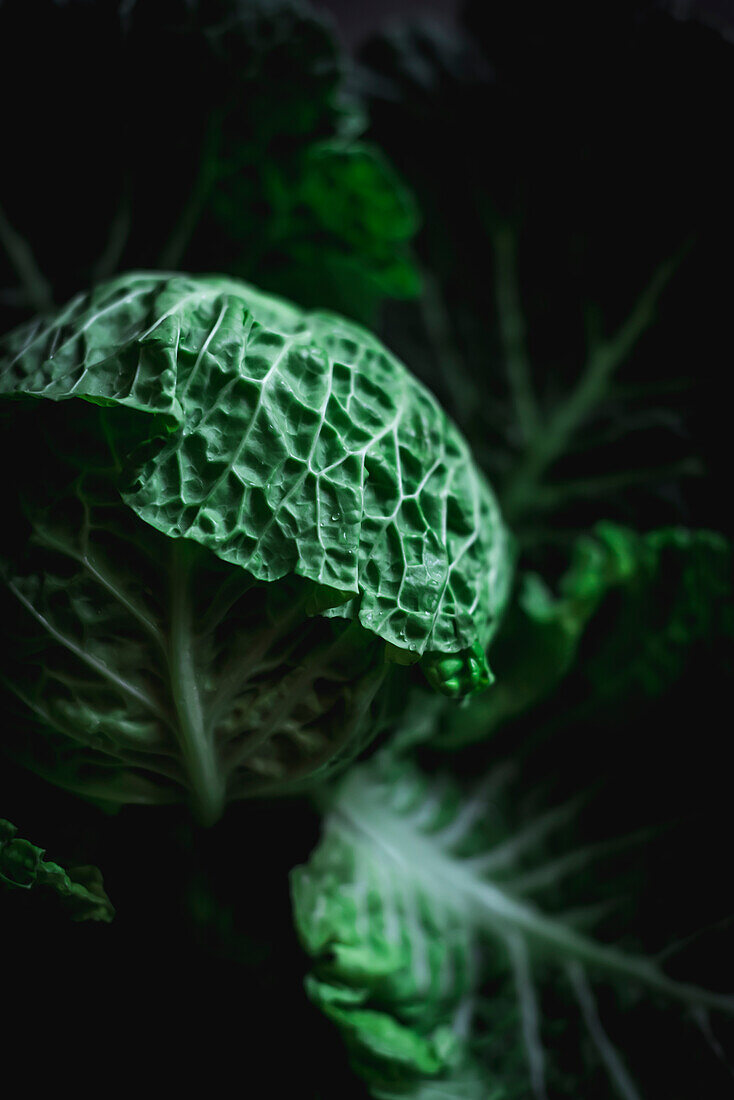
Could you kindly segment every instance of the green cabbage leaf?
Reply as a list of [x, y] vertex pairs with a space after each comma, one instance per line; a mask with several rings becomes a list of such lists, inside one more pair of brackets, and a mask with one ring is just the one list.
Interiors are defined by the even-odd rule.
[[45, 850], [18, 835], [18, 829], [5, 819], [0, 819], [0, 883], [7, 888], [29, 890], [36, 887], [45, 887], [55, 893], [75, 921], [91, 920], [109, 922], [114, 917], [114, 909], [104, 890], [100, 872], [94, 867], [77, 867], [68, 871], [45, 857]]
[[420, 383], [370, 333], [332, 314], [308, 313], [245, 284], [217, 277], [133, 273], [79, 296], [52, 319], [41, 319], [10, 334], [0, 351], [0, 402], [6, 463], [17, 470], [10, 538], [2, 551], [7, 651], [3, 681], [44, 736], [41, 743], [21, 732], [12, 748], [44, 774], [93, 797], [124, 801], [178, 801], [188, 789], [201, 817], [213, 821], [229, 798], [293, 787], [355, 753], [379, 729], [374, 704], [392, 666], [420, 661], [432, 686], [455, 698], [488, 684], [485, 653], [507, 596], [511, 554], [499, 510], [462, 437]]
[[[385, 751], [351, 770], [331, 794], [322, 839], [307, 863], [292, 872], [293, 915], [304, 947], [315, 963], [305, 983], [311, 1000], [339, 1027], [354, 1064], [375, 1097], [531, 1097], [541, 1100], [549, 1095], [587, 1095], [583, 1085], [561, 1081], [552, 1054], [559, 1031], [561, 1005], [580, 1019], [582, 1038], [613, 1094], [631, 1100], [641, 1097], [625, 1058], [604, 1029], [596, 989], [613, 988], [627, 1005], [644, 994], [656, 1002], [682, 1005], [704, 1029], [710, 1026], [709, 1014], [734, 1014], [734, 998], [671, 976], [660, 957], [588, 932], [605, 914], [610, 898], [593, 897], [571, 911], [563, 908], [570, 880], [588, 881], [589, 872], [618, 852], [640, 844], [641, 835], [566, 850], [549, 842], [571, 828], [580, 811], [579, 800], [554, 805], [510, 829], [502, 805], [521, 802], [511, 766], [503, 765], [466, 787], [447, 775], [429, 776], [410, 759]], [[555, 995], [549, 1000], [542, 990], [550, 983]], [[548, 1003], [556, 1017], [543, 1018]]]

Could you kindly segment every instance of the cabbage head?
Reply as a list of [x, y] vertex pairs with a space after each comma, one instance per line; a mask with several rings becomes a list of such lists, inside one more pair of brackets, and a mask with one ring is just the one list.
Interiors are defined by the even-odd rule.
[[508, 542], [493, 493], [475, 466], [464, 440], [419, 381], [368, 332], [332, 314], [305, 312], [246, 284], [219, 277], [138, 273], [121, 276], [73, 299], [61, 312], [12, 332], [0, 346], [0, 422], [6, 484], [6, 532], [0, 550], [4, 638], [1, 675], [7, 702], [2, 745], [11, 755], [71, 791], [110, 802], [190, 802], [201, 820], [214, 821], [230, 799], [299, 790], [355, 755], [376, 733], [387, 680], [409, 674], [395, 666], [420, 662], [432, 687], [457, 698], [490, 682], [484, 654], [505, 599], [510, 571]]

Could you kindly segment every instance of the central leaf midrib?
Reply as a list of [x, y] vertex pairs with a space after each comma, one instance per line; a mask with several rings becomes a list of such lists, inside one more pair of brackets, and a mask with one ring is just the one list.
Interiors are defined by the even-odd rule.
[[557, 951], [568, 959], [576, 959], [594, 968], [638, 982], [672, 999], [730, 1012], [734, 1012], [734, 999], [670, 977], [661, 970], [652, 959], [632, 954], [584, 936], [557, 919], [546, 915], [472, 872], [470, 863], [441, 850], [428, 835], [418, 832], [386, 806], [367, 797], [353, 785], [336, 810], [344, 822], [367, 842], [396, 863], [404, 875], [411, 875], [420, 891], [439, 900], [454, 899], [458, 909], [479, 932], [515, 932]]
[[175, 539], [172, 546], [171, 565], [169, 661], [172, 701], [177, 721], [174, 727], [191, 793], [193, 809], [202, 824], [212, 824], [222, 815], [225, 799], [225, 783], [213, 740], [208, 735], [200, 689], [199, 676], [194, 648], [193, 609], [191, 605], [191, 580], [192, 558], [196, 548], [183, 539]]

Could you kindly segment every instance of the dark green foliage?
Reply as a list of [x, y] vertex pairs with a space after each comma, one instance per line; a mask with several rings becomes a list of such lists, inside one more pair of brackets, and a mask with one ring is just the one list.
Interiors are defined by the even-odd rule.
[[591, 689], [602, 699], [658, 698], [678, 681], [692, 658], [703, 653], [713, 669], [723, 672], [731, 658], [734, 639], [734, 563], [731, 546], [725, 538], [712, 532], [666, 529], [643, 535], [601, 524], [595, 537], [580, 543], [575, 563], [561, 585], [562, 598], [593, 598], [594, 589], [601, 590], [598, 613], [590, 630], [583, 670]]
[[108, 922], [114, 915], [114, 910], [103, 888], [101, 875], [96, 867], [78, 867], [68, 872], [58, 865], [46, 859], [44, 850], [17, 835], [18, 829], [6, 820], [0, 818], [0, 884], [12, 888], [29, 890], [35, 887], [45, 887], [55, 892], [73, 920], [81, 921], [88, 920]]
[[714, 532], [669, 528], [642, 535], [610, 523], [603, 523], [578, 538], [572, 549], [571, 560], [555, 595], [536, 572], [519, 576], [517, 589], [492, 652], [496, 679], [492, 691], [459, 714], [446, 713], [437, 743], [446, 748], [487, 738], [506, 721], [522, 715], [547, 697], [571, 671], [592, 705], [621, 709], [659, 697], [674, 686], [687, 669], [703, 661], [713, 675], [723, 675], [732, 657], [734, 637], [734, 571], [729, 541]]
[[417, 228], [416, 210], [412, 198], [380, 151], [362, 142], [341, 138], [310, 144], [280, 173], [275, 165], [264, 166], [261, 178], [253, 188], [252, 174], [243, 171], [226, 180], [214, 203], [221, 223], [232, 242], [240, 242], [242, 251], [231, 258], [232, 271], [294, 298], [305, 305], [328, 306], [367, 323], [377, 318], [377, 306], [383, 298], [413, 298], [420, 290], [419, 276], [408, 246]]
[[[0, 7], [0, 97], [15, 106], [3, 131], [4, 169], [0, 195], [0, 331], [116, 271], [139, 267], [229, 272], [313, 306], [332, 308], [371, 324], [384, 298], [415, 296], [419, 279], [409, 249], [418, 219], [411, 197], [380, 151], [357, 140], [364, 123], [358, 106], [343, 96], [343, 61], [329, 24], [300, 0], [163, 0], [154, 4], [45, 0], [31, 8], [21, 0], [4, 0]], [[18, 54], [30, 85], [32, 71], [44, 74], [42, 105], [30, 89], [17, 93]], [[49, 166], [62, 165], [48, 188]], [[346, 190], [349, 204], [334, 200]]]

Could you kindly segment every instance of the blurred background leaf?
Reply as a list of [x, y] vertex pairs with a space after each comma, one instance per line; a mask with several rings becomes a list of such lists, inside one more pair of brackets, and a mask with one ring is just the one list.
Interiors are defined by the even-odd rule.
[[682, 522], [718, 527], [725, 481], [728, 410], [716, 401], [723, 350], [728, 344], [726, 266], [732, 243], [732, 171], [723, 137], [734, 84], [731, 43], [714, 27], [680, 17], [681, 6], [627, 1], [622, 3], [467, 3], [445, 22], [404, 15], [363, 45], [355, 81], [369, 102], [369, 135], [387, 150], [416, 193], [424, 218], [416, 249], [425, 271], [424, 293], [415, 305], [389, 308], [388, 341], [420, 368], [469, 436], [489, 475], [504, 489], [505, 507], [526, 546], [557, 544], [605, 515], [623, 524], [651, 526]]
[[[226, 272], [254, 281], [260, 287], [296, 297], [302, 305], [336, 309], [368, 324], [376, 321], [384, 297], [415, 297], [420, 281], [409, 248], [418, 217], [409, 192], [379, 149], [358, 140], [365, 123], [360, 106], [344, 92], [344, 60], [327, 19], [299, 0], [165, 0], [124, 5], [110, 0], [43, 0], [31, 7], [20, 0], [0, 2], [0, 95], [14, 109], [8, 112], [3, 137], [5, 167], [0, 192], [0, 325], [3, 329], [70, 296], [81, 287], [125, 268], [155, 268]], [[24, 85], [19, 89], [15, 62], [23, 60]]]

